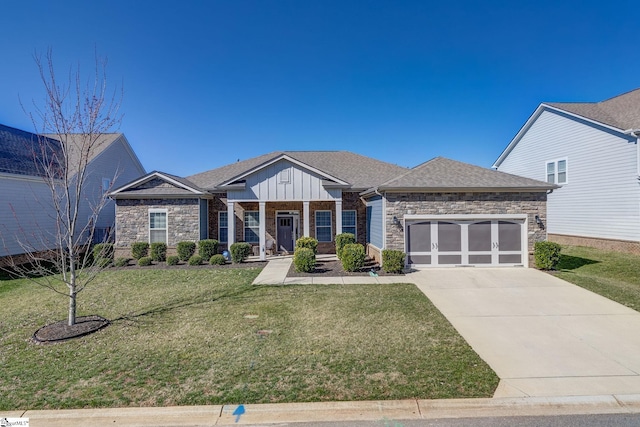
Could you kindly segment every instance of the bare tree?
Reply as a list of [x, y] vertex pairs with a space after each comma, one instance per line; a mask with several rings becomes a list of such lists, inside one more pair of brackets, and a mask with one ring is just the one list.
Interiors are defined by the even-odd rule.
[[49, 209], [54, 229], [39, 229], [36, 237], [33, 232], [20, 242], [25, 254], [21, 260], [13, 259], [10, 266], [13, 272], [68, 298], [68, 326], [76, 324], [77, 297], [105, 266], [91, 256], [90, 246], [93, 239], [94, 225], [107, 200], [106, 191], [95, 192], [86, 184], [91, 172], [90, 163], [106, 142], [105, 134], [112, 133], [118, 128], [122, 117], [119, 112], [122, 93], [108, 91], [106, 75], [106, 61], [96, 57], [94, 77], [85, 81], [80, 77], [80, 68], [71, 69], [62, 85], [56, 76], [51, 48], [43, 58], [39, 54], [34, 57], [45, 91], [43, 103], [33, 102], [34, 110], [28, 113], [39, 136], [33, 150], [33, 158], [51, 196]]

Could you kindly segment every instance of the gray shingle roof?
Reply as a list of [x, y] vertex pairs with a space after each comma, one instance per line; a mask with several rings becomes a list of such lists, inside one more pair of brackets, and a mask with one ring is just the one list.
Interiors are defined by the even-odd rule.
[[[35, 161], [36, 157], [41, 155], [41, 145], [39, 144], [38, 135], [3, 125], [0, 125], [0, 172], [4, 173], [33, 176], [43, 176], [42, 171], [38, 167]], [[60, 147], [58, 142], [50, 139], [50, 143], [45, 145], [50, 148], [49, 153], [49, 158], [55, 158], [54, 154], [59, 154]]]
[[[156, 198], [181, 196], [196, 197], [200, 196], [197, 192], [204, 193], [200, 195], [208, 194], [206, 190], [200, 188], [195, 184], [184, 178], [158, 171], [153, 171], [134, 181], [112, 191], [109, 195], [115, 198]], [[187, 188], [180, 187], [169, 181], [172, 180]]]
[[640, 128], [640, 88], [600, 102], [590, 103], [544, 103], [547, 105], [582, 116], [589, 119], [623, 130], [634, 129]]
[[382, 190], [399, 190], [464, 191], [486, 191], [490, 190], [503, 191], [543, 191], [558, 188], [556, 185], [489, 169], [445, 158], [437, 157], [419, 165], [402, 175], [382, 183], [377, 189]]
[[277, 151], [190, 176], [186, 178], [199, 187], [211, 190], [222, 183], [230, 180], [279, 157], [285, 155], [350, 184], [352, 189], [365, 189], [383, 182], [408, 171], [407, 168], [402, 167], [347, 151]]

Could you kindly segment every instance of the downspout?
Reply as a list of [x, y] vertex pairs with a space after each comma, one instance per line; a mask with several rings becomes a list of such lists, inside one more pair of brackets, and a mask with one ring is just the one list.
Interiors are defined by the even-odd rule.
[[629, 129], [622, 132], [625, 134], [636, 138], [636, 164], [637, 172], [636, 170], [637, 179], [640, 180], [640, 129]]

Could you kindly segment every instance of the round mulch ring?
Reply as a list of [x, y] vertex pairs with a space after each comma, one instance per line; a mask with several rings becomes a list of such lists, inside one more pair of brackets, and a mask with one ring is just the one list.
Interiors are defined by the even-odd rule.
[[33, 340], [38, 343], [50, 343], [59, 342], [88, 335], [101, 329], [109, 325], [110, 321], [100, 316], [94, 315], [88, 316], [77, 317], [76, 322], [73, 326], [69, 326], [66, 320], [47, 325], [37, 330], [33, 336]]

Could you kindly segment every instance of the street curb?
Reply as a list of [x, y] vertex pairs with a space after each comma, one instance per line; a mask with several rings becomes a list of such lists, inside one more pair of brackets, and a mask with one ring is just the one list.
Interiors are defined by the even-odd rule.
[[640, 413], [640, 394], [618, 395], [551, 397], [495, 398], [424, 400], [407, 400], [297, 403], [163, 407], [87, 409], [71, 410], [30, 410], [23, 412], [13, 411], [6, 413], [0, 413], [0, 417], [18, 416], [30, 419], [30, 427], [46, 426], [57, 427], [95, 426], [144, 427], [180, 426], [191, 427], [222, 425], [248, 425], [307, 422], [356, 421], [377, 421], [458, 418], [595, 414]]

